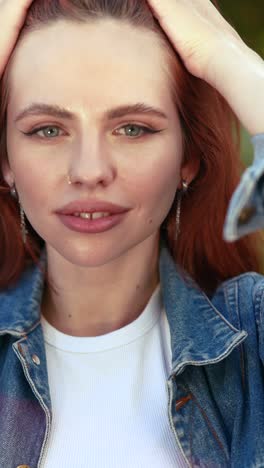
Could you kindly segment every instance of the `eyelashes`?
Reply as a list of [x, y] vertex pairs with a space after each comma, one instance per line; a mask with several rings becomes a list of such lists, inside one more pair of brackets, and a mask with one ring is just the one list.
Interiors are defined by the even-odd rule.
[[146, 134], [153, 134], [161, 132], [163, 130], [156, 130], [149, 127], [139, 125], [135, 124], [128, 124], [122, 127], [121, 126], [121, 130], [123, 128], [135, 127], [138, 128]]
[[[60, 127], [51, 125], [46, 125], [48, 126], [42, 126], [34, 129], [29, 132], [21, 132], [25, 135], [31, 137], [36, 135], [38, 136], [37, 134], [42, 131], [53, 129], [57, 129], [61, 130]], [[56, 137], [52, 136], [50, 137], [52, 138], [44, 137], [43, 136], [39, 138], [46, 139], [53, 139]]]
[[[47, 130], [52, 130], [56, 129], [60, 131], [61, 130], [59, 126], [53, 125], [46, 125], [34, 129], [29, 132], [21, 132], [25, 135], [29, 137], [36, 137], [42, 139], [48, 140], [52, 140], [60, 136], [60, 135], [39, 136], [38, 133], [40, 132], [44, 132]], [[144, 126], [131, 123], [119, 128], [119, 129], [114, 132], [116, 132], [120, 130], [120, 129], [133, 128], [138, 128], [143, 134], [143, 136], [149, 134], [153, 134], [161, 132], [163, 130], [156, 130], [149, 127]], [[141, 137], [142, 135], [138, 136], [134, 136], [124, 135], [126, 136], [130, 139], [137, 139]]]

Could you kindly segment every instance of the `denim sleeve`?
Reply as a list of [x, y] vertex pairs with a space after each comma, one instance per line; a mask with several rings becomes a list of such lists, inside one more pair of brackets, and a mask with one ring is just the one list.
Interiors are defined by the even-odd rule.
[[239, 184], [233, 194], [230, 201], [228, 208], [224, 225], [223, 236], [225, 240], [231, 242], [257, 230], [264, 228], [264, 132], [250, 137], [254, 148], [254, 159], [252, 165], [246, 169], [242, 176]]

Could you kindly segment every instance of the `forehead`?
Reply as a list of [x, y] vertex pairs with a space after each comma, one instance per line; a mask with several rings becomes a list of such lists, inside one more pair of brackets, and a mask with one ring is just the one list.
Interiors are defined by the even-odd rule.
[[142, 101], [149, 100], [153, 103], [166, 105], [170, 105], [169, 82], [167, 71], [166, 55], [160, 44], [157, 36], [152, 32], [134, 27], [126, 23], [110, 19], [105, 19], [90, 23], [81, 24], [62, 20], [32, 32], [25, 36], [17, 46], [13, 55], [10, 68], [9, 83], [11, 91], [10, 106], [15, 103], [21, 105], [26, 105], [32, 101], [40, 101], [65, 105], [65, 101], [70, 106], [86, 103], [93, 109], [99, 109], [114, 103], [131, 100]]

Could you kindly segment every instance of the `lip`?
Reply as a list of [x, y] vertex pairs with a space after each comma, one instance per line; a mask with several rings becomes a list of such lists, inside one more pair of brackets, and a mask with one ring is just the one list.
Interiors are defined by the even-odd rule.
[[125, 207], [105, 201], [102, 201], [94, 199], [88, 200], [77, 200], [70, 203], [64, 206], [60, 209], [56, 211], [57, 214], [68, 215], [72, 215], [75, 213], [87, 212], [91, 213], [100, 212], [104, 212], [112, 214], [119, 214], [127, 212], [130, 208]]
[[126, 215], [126, 212], [120, 213], [113, 214], [109, 216], [97, 219], [91, 220], [93, 219], [83, 219], [79, 217], [68, 215], [58, 214], [60, 221], [69, 229], [76, 232], [84, 233], [88, 234], [88, 233], [92, 234], [101, 233], [109, 230], [113, 228], [122, 222]]

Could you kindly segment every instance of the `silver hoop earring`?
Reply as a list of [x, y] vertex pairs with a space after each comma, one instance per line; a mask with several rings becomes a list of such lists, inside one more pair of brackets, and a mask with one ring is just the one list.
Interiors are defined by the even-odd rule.
[[175, 241], [177, 242], [180, 232], [180, 220], [181, 208], [182, 196], [186, 193], [188, 189], [188, 185], [186, 181], [184, 180], [182, 180], [182, 189], [177, 191], [177, 199], [176, 216], [176, 220], [175, 237]]
[[25, 244], [26, 244], [28, 232], [26, 226], [26, 224], [25, 213], [20, 203], [17, 191], [15, 187], [15, 185], [13, 185], [10, 190], [10, 192], [11, 196], [19, 202], [20, 214], [20, 225], [23, 242]]

